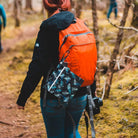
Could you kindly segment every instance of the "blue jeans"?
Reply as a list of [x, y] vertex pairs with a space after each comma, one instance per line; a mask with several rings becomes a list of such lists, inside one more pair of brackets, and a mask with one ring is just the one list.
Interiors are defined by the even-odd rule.
[[59, 104], [57, 100], [52, 100], [48, 99], [46, 102], [46, 106], [44, 109], [43, 104], [43, 99], [40, 100], [41, 109], [45, 125], [47, 132], [47, 137], [50, 138], [73, 138], [73, 125], [71, 119], [67, 113], [68, 112], [72, 117], [75, 122], [76, 126], [76, 138], [81, 138], [81, 137], [78, 131], [79, 122], [83, 112], [86, 106], [87, 102], [87, 95], [79, 97], [72, 99], [68, 104], [62, 103], [65, 105], [62, 107], [57, 107]]
[[117, 17], [118, 10], [117, 7], [117, 3], [116, 2], [112, 4], [111, 3], [107, 14], [107, 18], [111, 18], [110, 17], [111, 12], [114, 12], [115, 16], [116, 19]]

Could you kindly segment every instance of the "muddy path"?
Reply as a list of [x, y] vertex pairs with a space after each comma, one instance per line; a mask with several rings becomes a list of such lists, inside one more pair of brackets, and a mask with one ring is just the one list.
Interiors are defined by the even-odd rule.
[[[4, 65], [8, 62], [10, 62], [8, 58], [9, 58], [8, 55], [10, 49], [16, 48], [16, 44], [29, 39], [36, 37], [38, 32], [39, 26], [39, 25], [29, 27], [21, 28], [21, 30], [16, 37], [10, 39], [6, 39], [2, 41], [3, 46], [4, 50], [3, 51], [0, 55], [0, 138], [40, 138], [45, 137], [44, 131], [42, 131], [40, 130], [43, 124], [41, 123], [31, 124], [32, 114], [29, 112], [21, 110], [18, 110], [16, 106], [17, 94], [12, 90], [8, 90], [8, 82], [11, 78], [12, 81], [12, 77], [11, 75], [10, 77], [10, 72], [6, 73], [7, 67]], [[9, 74], [9, 77], [5, 76], [4, 73], [5, 73]], [[11, 53], [11, 56], [14, 56], [14, 54], [12, 55]]]

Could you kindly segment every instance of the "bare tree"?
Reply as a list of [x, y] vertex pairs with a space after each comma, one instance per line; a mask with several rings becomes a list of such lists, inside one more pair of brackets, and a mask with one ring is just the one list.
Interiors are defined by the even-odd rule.
[[42, 5], [41, 12], [43, 15], [44, 20], [46, 17], [46, 13], [43, 2], [42, 0]]
[[134, 0], [134, 4], [133, 13], [133, 17], [131, 25], [132, 23], [132, 27], [133, 26], [137, 28], [138, 28], [138, 1], [136, 0]]
[[[111, 86], [112, 82], [113, 75], [114, 71], [114, 68], [116, 63], [116, 59], [119, 52], [120, 45], [123, 37], [123, 28], [120, 28], [118, 33], [115, 46], [112, 54], [111, 57], [109, 64], [108, 70], [107, 72], [107, 76], [105, 90], [105, 98], [108, 98], [109, 96]], [[128, 12], [133, 0], [125, 0], [125, 7], [123, 12], [123, 16], [121, 22], [120, 21], [120, 26], [124, 27], [126, 22], [126, 19], [128, 15]]]
[[19, 2], [19, 7], [21, 14], [23, 12], [22, 9], [23, 11], [22, 6], [22, 0], [19, 0], [18, 4]]
[[85, 0], [80, 0], [82, 1], [78, 0], [71, 0], [72, 8], [73, 8], [73, 12], [75, 15], [75, 16], [79, 18], [81, 16], [81, 12], [84, 5], [85, 3], [86, 5]]
[[19, 0], [14, 0], [14, 13], [15, 23], [15, 27], [19, 27], [20, 25], [20, 20], [19, 16], [20, 12], [19, 5]]
[[76, 5], [76, 16], [79, 17], [81, 16], [82, 8], [83, 10], [83, 5], [85, 5], [85, 0], [80, 0], [82, 1], [78, 0], [77, 0]]
[[[93, 22], [93, 29], [96, 40], [97, 52], [98, 58], [99, 60], [99, 35], [98, 22], [97, 11], [96, 0], [92, 0], [92, 8]], [[99, 63], [97, 63], [97, 67], [96, 78], [96, 88], [98, 92], [100, 88], [100, 68]]]
[[33, 10], [32, 4], [32, 0], [26, 0], [26, 4], [25, 9], [28, 10]]

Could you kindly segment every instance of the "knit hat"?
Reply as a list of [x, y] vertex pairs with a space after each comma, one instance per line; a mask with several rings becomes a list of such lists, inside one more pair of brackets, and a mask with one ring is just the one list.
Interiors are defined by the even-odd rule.
[[70, 0], [43, 0], [44, 6], [46, 9], [47, 10], [51, 12], [52, 12], [58, 9], [58, 8], [64, 11], [66, 11], [70, 10], [71, 6]]

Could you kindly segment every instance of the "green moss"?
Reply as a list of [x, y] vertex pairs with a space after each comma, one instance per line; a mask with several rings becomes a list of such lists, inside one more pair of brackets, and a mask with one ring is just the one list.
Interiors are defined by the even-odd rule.
[[128, 71], [123, 73], [123, 74], [118, 73], [115, 75], [114, 73], [114, 79], [113, 77], [114, 80], [114, 84], [113, 82], [112, 88], [114, 88], [118, 89], [120, 84], [121, 85], [123, 85], [121, 86], [125, 89], [130, 89], [133, 85], [135, 88], [138, 84], [138, 69], [137, 68], [133, 70], [128, 70]]

